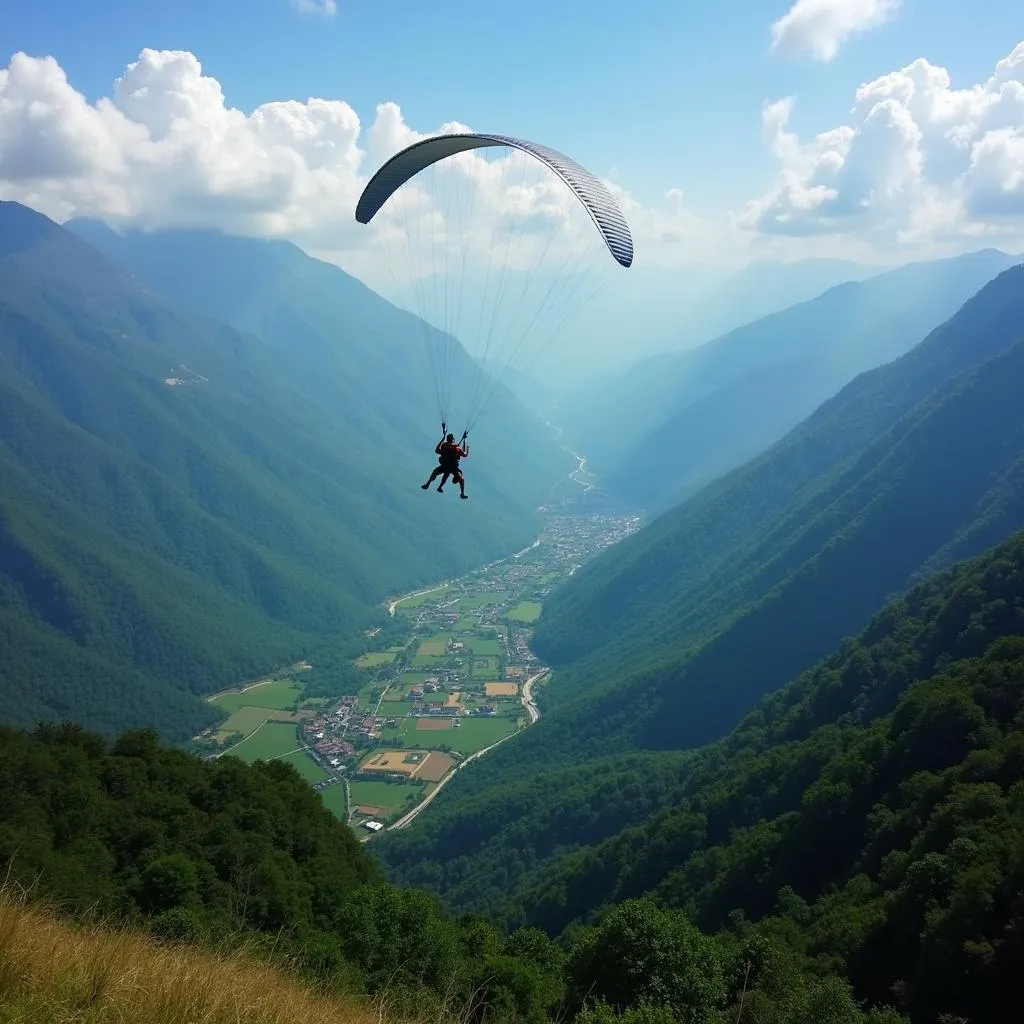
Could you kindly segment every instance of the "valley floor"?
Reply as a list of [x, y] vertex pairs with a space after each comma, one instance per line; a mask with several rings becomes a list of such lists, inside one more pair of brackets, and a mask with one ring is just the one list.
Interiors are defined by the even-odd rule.
[[625, 538], [642, 524], [638, 516], [576, 511], [566, 506], [548, 510], [548, 524], [532, 545], [456, 580], [448, 580], [387, 601], [388, 626], [367, 631], [365, 652], [354, 663], [363, 681], [357, 691], [334, 699], [306, 697], [303, 675], [311, 666], [302, 662], [267, 678], [209, 698], [230, 716], [203, 739], [216, 746], [214, 757], [229, 754], [248, 761], [281, 759], [290, 762], [321, 794], [325, 804], [369, 840], [381, 830], [406, 827], [455, 774], [539, 719], [533, 690], [549, 676], [530, 648], [533, 627], [552, 588], [605, 548]]

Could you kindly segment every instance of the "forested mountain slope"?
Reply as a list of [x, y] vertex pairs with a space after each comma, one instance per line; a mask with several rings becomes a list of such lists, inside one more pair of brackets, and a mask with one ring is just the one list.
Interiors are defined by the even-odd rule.
[[[1024, 376], [1024, 267], [1007, 270], [904, 358], [859, 377], [770, 450], [582, 569], [552, 599], [535, 632], [537, 650], [561, 669], [550, 692], [558, 706], [605, 692], [600, 702], [571, 710], [595, 741], [641, 746], [690, 746], [720, 736], [761, 694], [777, 688], [863, 624], [881, 602], [927, 570], [978, 553], [1024, 525], [1024, 420], [1018, 410]], [[562, 708], [554, 707], [547, 728], [554, 727]], [[577, 750], [587, 744], [576, 728]]]
[[[681, 909], [704, 930], [756, 928], [820, 967], [848, 972], [859, 999], [895, 1003], [915, 1021], [934, 1022], [944, 1013], [982, 1024], [1015, 1020], [1016, 967], [1022, 954], [1024, 863], [1024, 532], [992, 552], [930, 577], [877, 613], [863, 632], [776, 694], [764, 698], [727, 739], [686, 756], [653, 778], [661, 811], [601, 843], [549, 843], [535, 808], [523, 819], [515, 797], [501, 826], [481, 835], [479, 809], [388, 840], [378, 848], [395, 878], [429, 882], [458, 910], [476, 909], [557, 932], [573, 922], [647, 892], [663, 905]], [[564, 797], [550, 784], [543, 798], [548, 827], [604, 795], [621, 804], [620, 784], [634, 784], [627, 768], [593, 761], [589, 788], [580, 776]]]
[[[437, 337], [417, 318], [394, 306], [336, 266], [311, 258], [290, 243], [238, 237], [200, 230], [131, 231], [120, 234], [95, 221], [73, 220], [66, 225], [175, 305], [204, 312], [262, 339], [276, 358], [279, 377], [324, 414], [337, 432], [338, 447], [364, 451], [369, 465], [387, 481], [419, 477], [431, 468], [433, 446], [440, 428], [434, 377], [443, 373], [440, 363], [427, 357], [426, 337]], [[473, 457], [465, 464], [472, 495], [491, 507], [475, 528], [514, 531], [519, 522], [529, 531], [537, 522], [533, 509], [547, 497], [552, 482], [575, 467], [572, 459], [559, 449], [533, 410], [528, 411], [499, 380], [485, 414], [472, 436]], [[482, 387], [464, 350], [457, 344], [451, 356], [450, 381], [453, 414], [469, 389]], [[532, 452], [528, 467], [521, 456], [524, 449]], [[463, 424], [451, 423], [451, 429], [461, 432]]]
[[[340, 429], [339, 418], [291, 387], [282, 369], [292, 356], [213, 320], [175, 310], [71, 233], [20, 205], [0, 203], [0, 520], [0, 720], [30, 724], [42, 718], [67, 717], [104, 730], [151, 722], [167, 737], [186, 738], [213, 715], [197, 696], [290, 662], [354, 634], [387, 594], [458, 572], [529, 541], [538, 525], [533, 501], [545, 481], [544, 465], [520, 498], [494, 487], [486, 470], [470, 477], [476, 502], [450, 503], [417, 487], [435, 461], [430, 433], [420, 432], [426, 454], [415, 459], [414, 439], [370, 438]], [[516, 422], [526, 435], [538, 428], [524, 412]], [[422, 336], [406, 334], [413, 353]], [[452, 513], [459, 512], [457, 534], [450, 529]]]
[[559, 422], [570, 430], [609, 496], [658, 512], [684, 500], [724, 473], [759, 454], [860, 373], [895, 359], [908, 351], [1000, 272], [1021, 260], [996, 250], [984, 250], [952, 258], [912, 264], [864, 280], [841, 284], [808, 301], [750, 323], [696, 349], [641, 362], [602, 395], [590, 396], [577, 415], [568, 414]]

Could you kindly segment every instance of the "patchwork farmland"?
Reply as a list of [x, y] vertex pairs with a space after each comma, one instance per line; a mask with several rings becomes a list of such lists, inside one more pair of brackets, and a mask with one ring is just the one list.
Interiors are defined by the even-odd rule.
[[532, 628], [552, 587], [603, 548], [625, 537], [640, 525], [637, 518], [608, 516], [552, 516], [543, 536], [532, 547], [466, 576], [389, 602], [382, 624], [366, 631], [364, 646], [330, 698], [331, 684], [318, 675], [316, 687], [305, 685], [315, 667], [305, 662], [209, 699], [225, 711], [225, 720], [196, 740], [215, 756], [237, 756], [246, 760], [277, 759], [288, 762], [321, 793], [324, 804], [368, 839], [382, 828], [409, 821], [466, 761], [506, 740], [540, 716], [529, 690], [546, 672], [530, 649]]

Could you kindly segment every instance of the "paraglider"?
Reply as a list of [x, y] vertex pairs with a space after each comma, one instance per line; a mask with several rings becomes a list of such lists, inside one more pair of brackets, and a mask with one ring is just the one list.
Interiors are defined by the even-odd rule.
[[[387, 204], [388, 214], [377, 232], [385, 246], [384, 258], [397, 288], [411, 292], [424, 331], [443, 435], [434, 452], [442, 459], [423, 488], [442, 475], [441, 492], [449, 474], [460, 486], [461, 497], [466, 497], [459, 459], [468, 456], [467, 439], [506, 376], [531, 349], [531, 343], [555, 338], [592, 293], [586, 289], [602, 266], [631, 267], [634, 243], [624, 215], [607, 187], [574, 160], [546, 146], [505, 135], [460, 132], [429, 137], [404, 148], [376, 170], [360, 196], [355, 213], [357, 222], [368, 225]], [[460, 445], [446, 431], [453, 395], [458, 395], [464, 430]], [[475, 329], [465, 309], [473, 295], [481, 299]], [[481, 213], [476, 197], [489, 189], [489, 201]], [[475, 356], [467, 371], [460, 342]], [[387, 247], [392, 238], [399, 238], [400, 258]]]
[[[449, 477], [460, 487], [460, 496], [463, 500], [468, 497], [465, 492], [465, 480], [459, 465], [459, 459], [469, 457], [469, 446], [465, 432], [460, 442], [456, 442], [453, 433], [448, 433], [435, 447], [435, 452], [439, 457], [439, 464], [432, 472], [426, 482], [420, 486], [426, 491], [437, 476], [441, 475], [441, 482], [437, 489], [438, 493], [443, 493], [443, 488]], [[442, 423], [442, 432], [446, 425]]]

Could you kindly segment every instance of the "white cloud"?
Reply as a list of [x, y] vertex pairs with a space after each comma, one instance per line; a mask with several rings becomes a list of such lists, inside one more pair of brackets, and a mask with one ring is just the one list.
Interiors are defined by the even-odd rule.
[[901, 0], [796, 0], [792, 8], [771, 26], [772, 44], [773, 51], [808, 54], [820, 61], [827, 62], [834, 59], [843, 43], [850, 37], [884, 24], [900, 8]]
[[968, 240], [991, 236], [1019, 237], [1024, 230], [1024, 44], [1019, 44], [985, 82], [954, 90], [947, 70], [922, 59], [859, 87], [848, 123], [803, 141], [788, 128], [794, 100], [787, 98], [765, 106], [762, 113], [763, 139], [779, 160], [780, 172], [771, 191], [748, 203], [735, 224], [770, 235], [810, 236], [844, 234], [874, 239], [878, 245]]
[[301, 12], [333, 16], [337, 13], [337, 5], [336, 0], [291, 0], [292, 6]]
[[[145, 49], [115, 82], [110, 96], [91, 104], [74, 88], [55, 59], [17, 53], [0, 73], [0, 198], [19, 200], [61, 221], [78, 215], [146, 228], [173, 226], [213, 227], [243, 234], [285, 238], [381, 283], [384, 269], [374, 237], [401, 238], [404, 212], [417, 207], [438, 244], [465, 245], [467, 236], [456, 236], [455, 208], [430, 207], [429, 171], [402, 190], [403, 202], [391, 200], [368, 227], [355, 223], [354, 206], [373, 169], [399, 149], [429, 134], [471, 130], [455, 120], [425, 133], [410, 127], [396, 103], [381, 103], [367, 129], [348, 102], [316, 98], [268, 102], [248, 113], [229, 105], [218, 80], [206, 74], [192, 52]], [[573, 205], [554, 175], [520, 173], [537, 166], [528, 160], [493, 161], [494, 151], [479, 151], [447, 161], [433, 183], [448, 175], [480, 219], [500, 223], [512, 213], [525, 214], [524, 247], [541, 245], [552, 224], [566, 220]], [[713, 229], [674, 199], [648, 210], [614, 185], [628, 213], [642, 265], [710, 258]], [[470, 239], [485, 247], [492, 239], [478, 235]]]

